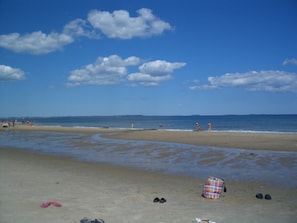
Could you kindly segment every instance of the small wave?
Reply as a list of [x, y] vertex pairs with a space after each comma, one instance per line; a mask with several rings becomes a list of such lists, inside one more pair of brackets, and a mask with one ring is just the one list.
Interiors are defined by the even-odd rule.
[[247, 130], [211, 130], [211, 132], [218, 132], [235, 133], [248, 133], [265, 134], [297, 134], [297, 132], [292, 132], [276, 131], [263, 131]]

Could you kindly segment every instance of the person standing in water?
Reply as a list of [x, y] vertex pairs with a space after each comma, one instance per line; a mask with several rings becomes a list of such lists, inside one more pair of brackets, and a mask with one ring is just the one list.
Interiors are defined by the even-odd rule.
[[208, 130], [211, 130], [212, 126], [210, 122], [208, 124]]
[[199, 123], [197, 122], [195, 125], [195, 129], [196, 131], [200, 131], [201, 128]]

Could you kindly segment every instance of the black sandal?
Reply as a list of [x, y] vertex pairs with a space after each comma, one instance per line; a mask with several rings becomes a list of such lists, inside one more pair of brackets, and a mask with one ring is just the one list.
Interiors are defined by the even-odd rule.
[[266, 194], [265, 197], [266, 200], [271, 200], [272, 199], [270, 195], [268, 194]]
[[160, 200], [157, 196], [153, 201], [155, 203], [160, 202]]
[[261, 199], [263, 199], [263, 194], [262, 193], [258, 193], [257, 195], [256, 193], [256, 198]]
[[165, 203], [166, 201], [166, 199], [165, 198], [161, 198], [159, 202], [161, 203]]

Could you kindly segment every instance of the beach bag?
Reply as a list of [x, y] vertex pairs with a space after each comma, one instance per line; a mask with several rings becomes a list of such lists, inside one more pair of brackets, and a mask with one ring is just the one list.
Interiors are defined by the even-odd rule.
[[226, 189], [224, 180], [216, 177], [209, 177], [204, 185], [203, 192], [202, 191], [202, 196], [208, 199], [219, 199], [223, 190], [226, 192]]

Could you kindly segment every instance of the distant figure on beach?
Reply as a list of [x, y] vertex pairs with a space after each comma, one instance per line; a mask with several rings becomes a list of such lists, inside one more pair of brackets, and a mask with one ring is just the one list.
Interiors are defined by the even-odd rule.
[[212, 127], [210, 121], [208, 124], [208, 130], [211, 130]]
[[200, 131], [201, 129], [200, 124], [198, 123], [195, 124], [195, 129], [196, 131]]
[[131, 128], [134, 128], [134, 123], [132, 123], [131, 126]]

